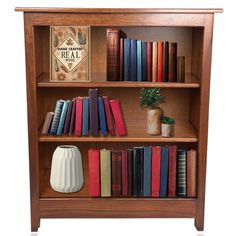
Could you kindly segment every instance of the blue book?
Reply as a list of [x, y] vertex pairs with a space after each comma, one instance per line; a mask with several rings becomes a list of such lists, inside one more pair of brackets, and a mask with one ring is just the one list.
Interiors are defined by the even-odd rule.
[[160, 197], [166, 197], [167, 195], [167, 191], [168, 175], [168, 163], [169, 155], [169, 151], [168, 147], [162, 147], [161, 150], [161, 168], [160, 173], [161, 171], [160, 178]]
[[131, 56], [130, 68], [131, 66], [130, 71], [131, 81], [137, 81], [137, 40], [132, 39], [131, 42], [131, 47], [130, 54], [131, 52], [130, 58]]
[[64, 102], [64, 100], [58, 100], [56, 104], [54, 115], [52, 122], [52, 123], [49, 134], [52, 135], [56, 135], [58, 127], [58, 126], [60, 119], [63, 106]]
[[151, 195], [151, 169], [152, 151], [152, 147], [150, 146], [146, 147], [144, 147], [144, 171], [143, 188], [143, 196], [150, 197]]
[[63, 133], [63, 130], [65, 122], [65, 120], [67, 112], [69, 101], [65, 101], [63, 105], [62, 111], [61, 113], [60, 120], [58, 126], [57, 133], [55, 134], [60, 135], [64, 134]]
[[87, 97], [83, 97], [83, 104], [82, 119], [82, 135], [88, 135], [89, 127], [89, 98]]
[[130, 39], [126, 39], [125, 37], [124, 42], [124, 81], [129, 81], [131, 80], [130, 69], [131, 59], [130, 55], [131, 41]]
[[107, 131], [106, 118], [105, 113], [104, 102], [102, 97], [100, 97], [98, 98], [99, 114], [99, 118], [101, 133], [104, 137], [105, 136], [107, 135]]
[[142, 81], [142, 48], [141, 41], [139, 40], [137, 40], [137, 81]]
[[142, 42], [142, 81], [147, 81], [147, 42]]

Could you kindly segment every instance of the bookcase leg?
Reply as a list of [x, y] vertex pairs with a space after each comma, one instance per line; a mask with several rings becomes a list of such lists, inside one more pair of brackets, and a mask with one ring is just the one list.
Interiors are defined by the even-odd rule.
[[194, 221], [195, 226], [198, 231], [203, 231], [204, 229], [204, 219], [202, 218], [197, 217], [196, 219], [195, 217], [195, 223]]
[[33, 219], [31, 221], [31, 232], [38, 232], [38, 228], [40, 227], [40, 219], [37, 220]]

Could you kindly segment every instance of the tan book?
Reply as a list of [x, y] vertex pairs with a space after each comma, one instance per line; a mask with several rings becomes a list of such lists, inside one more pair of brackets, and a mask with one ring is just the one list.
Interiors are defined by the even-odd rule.
[[48, 134], [52, 121], [54, 114], [54, 112], [48, 112], [46, 116], [42, 130], [42, 132], [40, 133], [44, 134]]
[[102, 149], [100, 151], [100, 168], [101, 176], [101, 196], [104, 197], [110, 197], [111, 195], [111, 152], [110, 150]]
[[152, 50], [153, 48], [152, 57], [152, 82], [157, 82], [157, 42], [153, 42], [153, 46]]
[[197, 179], [197, 151], [195, 150], [191, 150], [187, 151], [187, 197], [196, 197], [196, 193]]

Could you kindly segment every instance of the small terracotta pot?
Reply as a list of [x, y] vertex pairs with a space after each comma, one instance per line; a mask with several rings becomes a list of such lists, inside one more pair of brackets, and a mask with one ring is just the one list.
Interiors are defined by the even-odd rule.
[[174, 136], [174, 124], [166, 124], [162, 123], [161, 126], [161, 133], [163, 137], [170, 137]]
[[163, 113], [161, 108], [157, 107], [158, 108], [152, 108], [147, 110], [147, 133], [151, 135], [157, 135], [161, 134], [161, 121], [162, 113]]

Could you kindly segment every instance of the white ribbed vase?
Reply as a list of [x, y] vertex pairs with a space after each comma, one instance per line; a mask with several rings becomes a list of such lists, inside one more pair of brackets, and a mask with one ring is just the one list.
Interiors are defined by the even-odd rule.
[[68, 145], [62, 145], [57, 147], [53, 154], [51, 169], [50, 182], [51, 186], [55, 191], [67, 193], [71, 192], [75, 192], [79, 191], [82, 187], [84, 182], [83, 173], [82, 161], [81, 154], [79, 150], [76, 146]]

